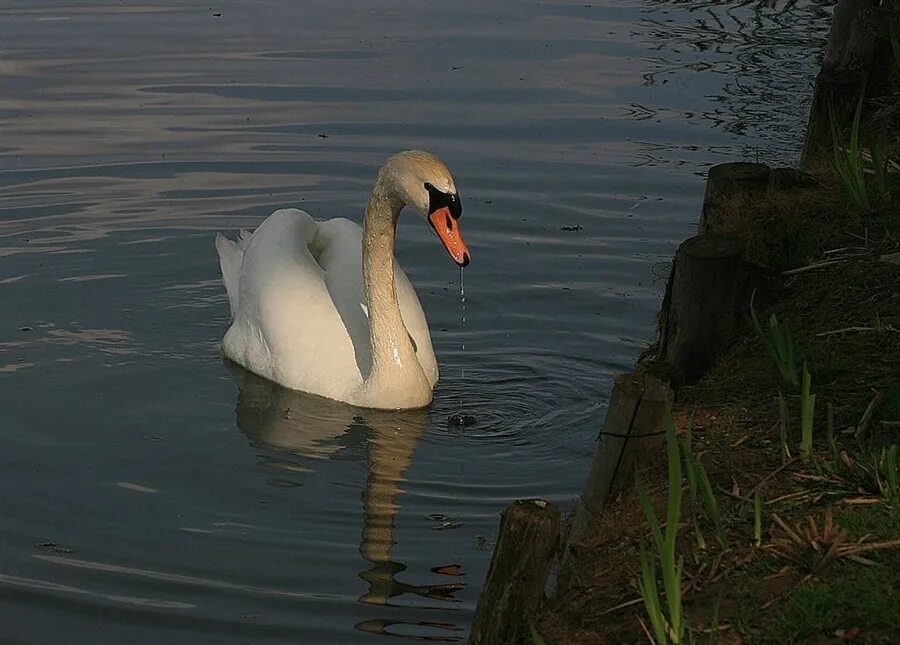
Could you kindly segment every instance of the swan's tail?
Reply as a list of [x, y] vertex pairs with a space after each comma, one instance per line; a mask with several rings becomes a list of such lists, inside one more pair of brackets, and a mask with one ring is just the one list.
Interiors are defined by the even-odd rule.
[[240, 274], [244, 252], [250, 240], [251, 234], [245, 230], [241, 230], [237, 241], [232, 241], [220, 233], [216, 234], [215, 243], [219, 257], [222, 276], [230, 304], [232, 319], [238, 309], [239, 281]]

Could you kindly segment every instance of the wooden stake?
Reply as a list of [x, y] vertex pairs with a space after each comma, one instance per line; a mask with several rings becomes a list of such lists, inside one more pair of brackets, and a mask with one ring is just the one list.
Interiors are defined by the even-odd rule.
[[830, 158], [834, 146], [831, 134], [833, 116], [839, 129], [843, 131], [850, 124], [871, 72], [876, 46], [876, 36], [878, 32], [878, 6], [881, 0], [839, 0], [833, 15], [832, 26], [821, 70], [816, 80], [801, 161], [801, 169], [813, 168], [819, 160]]
[[542, 601], [552, 558], [558, 545], [560, 525], [560, 513], [554, 505], [542, 500], [517, 500], [505, 510], [501, 518], [500, 530], [484, 586], [477, 605], [469, 640], [470, 645], [503, 645], [516, 643], [530, 633], [530, 625], [534, 621]]
[[744, 247], [743, 242], [735, 238], [711, 235], [701, 235], [686, 240], [677, 250], [667, 299], [661, 317], [659, 355], [661, 359], [678, 367], [684, 375], [686, 384], [697, 381], [729, 346], [735, 333], [744, 296], [749, 298], [749, 294], [740, 294], [740, 268]]
[[709, 169], [699, 227], [699, 234], [721, 233], [727, 229], [727, 207], [741, 204], [764, 197], [769, 190], [771, 169], [763, 164], [740, 162], [732, 162], [713, 166]]
[[637, 454], [645, 446], [665, 430], [668, 411], [674, 397], [672, 388], [655, 376], [640, 372], [620, 375], [616, 378], [595, 453], [586, 483], [577, 503], [575, 515], [568, 540], [569, 544], [577, 544], [590, 535], [607, 501], [622, 485], [631, 483]]

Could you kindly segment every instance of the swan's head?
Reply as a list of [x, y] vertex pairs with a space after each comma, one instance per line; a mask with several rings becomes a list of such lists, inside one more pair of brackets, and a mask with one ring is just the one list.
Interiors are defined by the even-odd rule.
[[460, 266], [467, 266], [470, 261], [470, 254], [460, 231], [459, 220], [462, 213], [461, 203], [452, 176], [444, 163], [431, 153], [419, 150], [412, 150], [399, 153], [393, 156], [382, 169], [382, 173], [389, 173], [394, 189], [405, 204], [414, 208], [427, 219], [452, 258]]

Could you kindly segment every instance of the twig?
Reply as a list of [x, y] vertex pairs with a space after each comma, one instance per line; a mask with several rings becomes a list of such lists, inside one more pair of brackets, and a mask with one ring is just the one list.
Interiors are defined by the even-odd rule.
[[840, 555], [855, 555], [872, 551], [884, 550], [896, 548], [900, 547], [900, 539], [895, 539], [882, 542], [866, 544], [858, 544], [842, 545], [839, 549]]
[[786, 276], [799, 274], [805, 272], [845, 262], [848, 259], [838, 259], [834, 260], [830, 260], [814, 263], [806, 266], [788, 270], [782, 272], [782, 275]]
[[785, 501], [791, 499], [803, 499], [807, 497], [811, 499], [815, 496], [815, 493], [806, 490], [803, 490], [783, 495], [773, 499], [767, 500], [763, 504], [769, 505]]
[[816, 334], [819, 338], [820, 337], [853, 332], [862, 332], [873, 331], [877, 328], [871, 327], [867, 327], [853, 326], [829, 331]]
[[749, 439], [749, 435], [745, 435], [738, 440], [730, 445], [730, 448], [735, 448], [739, 446]]
[[882, 398], [882, 391], [877, 391], [875, 395], [864, 412], [856, 429], [855, 436], [857, 440], [861, 438], [863, 434], [866, 430], [870, 422], [875, 410]]
[[802, 473], [793, 473], [794, 478], [804, 480], [827, 483], [842, 485], [848, 483], [844, 480], [835, 476], [825, 476]]
[[888, 324], [881, 327], [864, 327], [858, 326], [850, 327], [824, 332], [818, 333], [817, 336], [820, 337], [845, 333], [858, 332], [881, 331], [900, 333], [900, 330], [896, 329], [892, 325]]
[[797, 458], [793, 457], [760, 480], [748, 493], [745, 499], [747, 501], [751, 501], [752, 497], [763, 484], [781, 472], [786, 468], [796, 462]]
[[597, 614], [597, 616], [603, 616], [625, 608], [639, 604], [643, 601], [643, 597], [638, 597], [638, 598], [628, 601], [602, 611]]
[[871, 505], [879, 503], [881, 500], [875, 497], [858, 497], [856, 498], [848, 498], [841, 500], [840, 504], [851, 505]]
[[794, 541], [799, 543], [803, 543], [804, 541], [794, 530], [790, 528], [784, 520], [776, 513], [772, 513], [772, 518], [788, 535]]
[[869, 228], [865, 227], [864, 232], [865, 232], [865, 236], [861, 236], [852, 232], [847, 231], [847, 234], [858, 239], [862, 240], [865, 244], [869, 243], [868, 233], [868, 229]]

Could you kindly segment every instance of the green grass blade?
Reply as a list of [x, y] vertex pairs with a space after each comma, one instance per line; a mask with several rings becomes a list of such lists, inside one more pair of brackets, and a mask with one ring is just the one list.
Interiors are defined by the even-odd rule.
[[801, 407], [801, 457], [803, 461], [807, 461], [811, 458], [812, 452], [812, 441], [814, 412], [816, 395], [811, 393], [811, 377], [806, 365], [804, 363], [802, 374]]
[[834, 415], [833, 404], [829, 401], [827, 404], [827, 439], [832, 458], [833, 460], [837, 460], [838, 456], [838, 451], [834, 434]]
[[872, 210], [865, 178], [859, 144], [859, 130], [864, 92], [860, 96], [855, 113], [851, 129], [849, 142], [844, 147], [844, 137], [835, 114], [833, 107], [829, 107], [830, 122], [834, 152], [834, 166], [845, 192], [858, 210], [865, 212]]
[[780, 420], [779, 424], [780, 432], [780, 437], [782, 448], [783, 464], [792, 457], [789, 444], [789, 416], [784, 396], [781, 390], [779, 390], [779, 410]]
[[663, 547], [663, 538], [660, 526], [645, 489], [639, 481], [637, 484], [637, 491], [640, 503], [642, 507], [645, 517], [650, 525], [655, 547], [660, 552]]
[[762, 505], [761, 496], [757, 490], [754, 495], [754, 543], [757, 548], [761, 547], [762, 543]]
[[641, 574], [638, 586], [652, 628], [656, 644], [665, 645], [667, 640], [668, 625], [659, 603], [659, 596], [656, 578], [656, 570], [653, 557], [646, 547], [642, 538], [640, 542]]
[[707, 514], [709, 518], [713, 523], [716, 530], [716, 534], [717, 540], [723, 549], [727, 548], [722, 518], [708, 475], [702, 463], [697, 459], [696, 464], [698, 478], [703, 496]]
[[535, 628], [533, 624], [529, 625], [532, 642], [532, 645], [546, 645], [543, 638]]
[[670, 416], [666, 437], [668, 468], [668, 498], [664, 544], [664, 548], [660, 553], [660, 558], [669, 616], [669, 623], [677, 635], [680, 625], [681, 605], [680, 568], [676, 563], [676, 542], [682, 507], [682, 480], [681, 457], [675, 432], [674, 421]]

